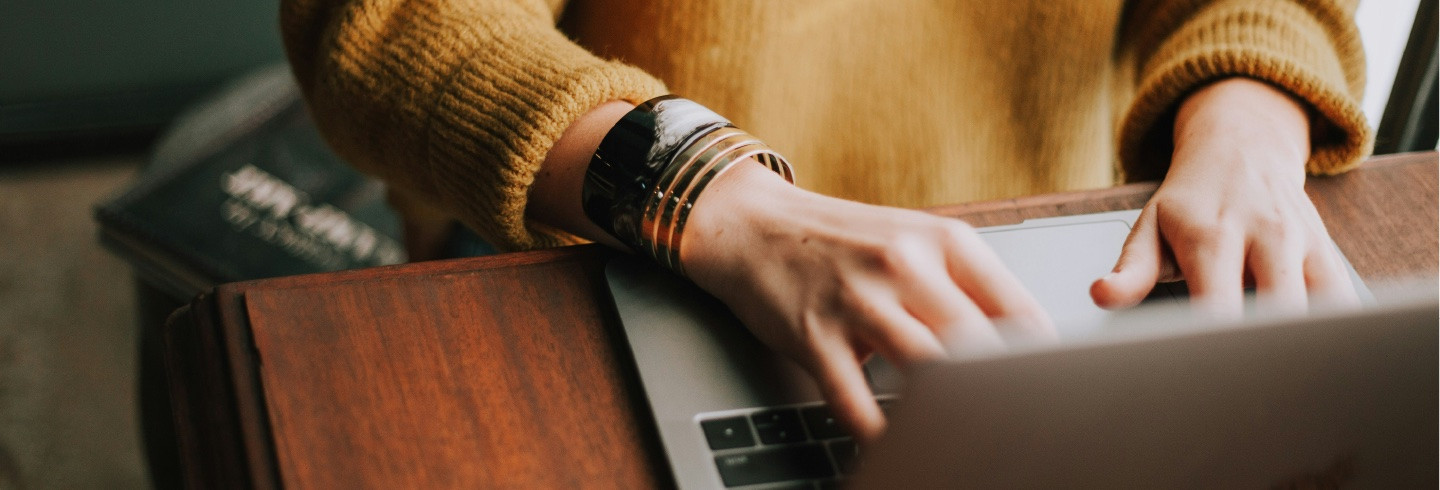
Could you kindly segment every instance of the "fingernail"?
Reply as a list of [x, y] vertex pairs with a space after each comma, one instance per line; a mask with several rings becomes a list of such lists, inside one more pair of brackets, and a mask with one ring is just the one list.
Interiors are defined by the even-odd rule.
[[1100, 279], [1101, 281], [1108, 282], [1112, 280], [1119, 273], [1115, 272], [1111, 272]]

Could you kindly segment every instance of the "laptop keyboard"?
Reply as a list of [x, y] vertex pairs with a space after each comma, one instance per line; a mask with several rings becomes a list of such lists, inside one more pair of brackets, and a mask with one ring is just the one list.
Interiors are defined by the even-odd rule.
[[[851, 474], [860, 447], [843, 431], [827, 406], [822, 404], [809, 405], [730, 411], [701, 415], [699, 425], [712, 451], [714, 463], [722, 481], [727, 488], [740, 487], [759, 489], [793, 489], [838, 488], [845, 477]], [[893, 398], [877, 400], [887, 412]]]

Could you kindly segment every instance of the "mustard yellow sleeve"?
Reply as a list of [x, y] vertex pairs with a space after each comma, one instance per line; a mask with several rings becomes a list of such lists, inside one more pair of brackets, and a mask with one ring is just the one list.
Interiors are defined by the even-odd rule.
[[1117, 53], [1121, 63], [1131, 63], [1135, 97], [1121, 116], [1118, 133], [1120, 161], [1128, 181], [1162, 178], [1172, 150], [1173, 119], [1179, 103], [1192, 91], [1209, 82], [1231, 76], [1244, 76], [1262, 80], [1289, 92], [1309, 105], [1312, 128], [1312, 152], [1306, 171], [1315, 174], [1334, 174], [1353, 168], [1372, 150], [1373, 136], [1360, 106], [1364, 87], [1364, 54], [1353, 16], [1358, 0], [1139, 0], [1128, 5]]
[[666, 92], [662, 83], [634, 67], [598, 58], [568, 39], [554, 27], [559, 7], [540, 0], [403, 1], [399, 0], [287, 0], [282, 4], [281, 23], [287, 54], [315, 120], [332, 147], [353, 164], [411, 195], [425, 196], [502, 249], [528, 249], [570, 243], [574, 238], [525, 220], [526, 196], [543, 158], [569, 124], [593, 107], [614, 99], [638, 103]]

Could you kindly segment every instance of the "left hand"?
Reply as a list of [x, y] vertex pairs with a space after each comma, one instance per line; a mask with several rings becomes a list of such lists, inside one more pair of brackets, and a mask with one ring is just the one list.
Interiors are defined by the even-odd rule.
[[1309, 123], [1304, 109], [1286, 94], [1262, 82], [1233, 77], [1206, 86], [1184, 100], [1176, 116], [1174, 133], [1175, 149], [1167, 175], [1138, 218], [1113, 272], [1092, 284], [1091, 295], [1097, 304], [1108, 309], [1137, 305], [1158, 282], [1186, 280], [1194, 306], [1222, 317], [1238, 317], [1242, 312], [1243, 288], [1253, 282], [1262, 307], [1294, 312], [1305, 312], [1312, 297], [1346, 305], [1358, 302], [1347, 272], [1313, 204], [1304, 191], [1304, 166], [1309, 157]]

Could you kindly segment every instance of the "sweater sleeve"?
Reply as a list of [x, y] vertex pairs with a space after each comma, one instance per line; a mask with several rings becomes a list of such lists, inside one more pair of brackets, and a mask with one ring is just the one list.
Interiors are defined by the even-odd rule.
[[334, 150], [353, 164], [412, 195], [422, 196], [449, 212], [502, 250], [528, 249], [572, 243], [577, 239], [524, 218], [528, 191], [547, 152], [572, 122], [594, 107], [613, 99], [638, 103], [666, 92], [663, 84], [638, 69], [619, 62], [600, 59], [566, 38], [555, 26], [559, 6], [540, 0], [286, 0], [282, 6], [281, 22], [287, 55], [317, 124]]
[[1173, 150], [1173, 122], [1179, 103], [1192, 91], [1219, 78], [1243, 76], [1266, 81], [1307, 103], [1311, 121], [1312, 149], [1307, 171], [1314, 174], [1336, 174], [1356, 166], [1371, 150], [1374, 138], [1360, 107], [1364, 86], [1364, 55], [1353, 16], [1358, 0], [1138, 0], [1128, 5], [1116, 58], [1132, 67], [1128, 72], [1135, 96], [1121, 115], [1118, 132], [1120, 161], [1127, 180], [1146, 180], [1162, 178]]

